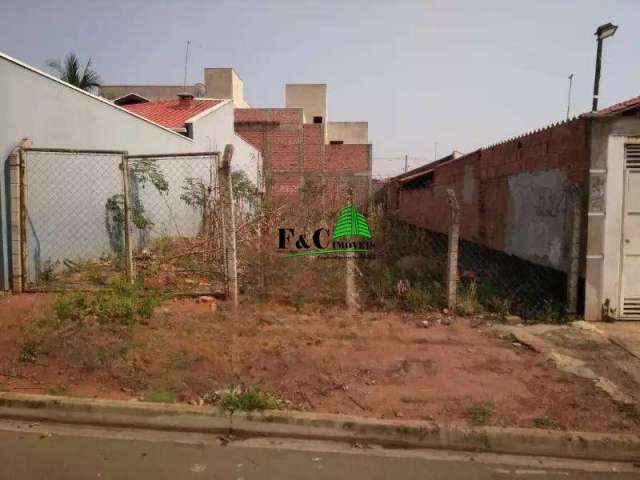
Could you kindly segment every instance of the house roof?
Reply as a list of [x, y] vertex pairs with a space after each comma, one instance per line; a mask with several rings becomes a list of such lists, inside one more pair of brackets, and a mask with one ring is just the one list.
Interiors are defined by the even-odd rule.
[[116, 98], [112, 100], [114, 104], [118, 105], [123, 106], [140, 103], [145, 103], [150, 101], [149, 99], [136, 93], [132, 92], [121, 96]]
[[613, 105], [598, 111], [598, 114], [617, 114], [631, 109], [640, 108], [640, 96], [638, 96]]
[[225, 101], [220, 99], [193, 99], [187, 104], [176, 98], [167, 100], [125, 105], [122, 107], [128, 110], [163, 126], [172, 129], [179, 129], [184, 128], [186, 123], [194, 117], [218, 105]]
[[414, 180], [434, 170], [438, 165], [466, 156], [461, 152], [455, 151], [450, 154], [439, 159], [405, 172], [392, 178], [394, 180], [404, 183]]

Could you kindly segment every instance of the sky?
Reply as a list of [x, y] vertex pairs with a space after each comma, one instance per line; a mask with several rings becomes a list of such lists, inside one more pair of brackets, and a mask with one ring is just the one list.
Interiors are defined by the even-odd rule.
[[640, 12], [640, 0], [296, 0], [266, 1], [235, 0], [181, 1], [3, 0], [0, 21], [0, 51], [41, 69], [49, 59], [60, 59], [71, 50], [86, 60], [89, 56], [105, 84], [179, 84], [183, 83], [186, 41], [191, 41], [187, 83], [202, 81], [204, 67], [234, 67], [244, 81], [245, 98], [254, 107], [283, 107], [285, 83], [328, 83], [329, 93], [329, 121], [369, 121], [369, 140], [373, 144], [374, 174], [380, 176], [401, 173], [407, 154], [411, 169], [455, 150], [469, 152], [566, 118], [569, 74], [574, 73], [571, 112], [577, 114], [591, 110], [596, 42], [593, 34], [598, 25], [611, 22], [620, 26], [615, 36], [605, 40], [600, 101], [602, 107], [640, 94], [640, 28], [636, 28]]

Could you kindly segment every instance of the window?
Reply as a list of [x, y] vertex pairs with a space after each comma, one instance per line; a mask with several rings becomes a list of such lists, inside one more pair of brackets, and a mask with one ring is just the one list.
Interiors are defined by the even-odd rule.
[[313, 123], [316, 124], [322, 124], [323, 122], [323, 117], [321, 116], [314, 116], [313, 119]]
[[344, 141], [342, 140], [332, 140], [331, 139], [330, 144], [335, 145], [339, 145], [344, 144]]

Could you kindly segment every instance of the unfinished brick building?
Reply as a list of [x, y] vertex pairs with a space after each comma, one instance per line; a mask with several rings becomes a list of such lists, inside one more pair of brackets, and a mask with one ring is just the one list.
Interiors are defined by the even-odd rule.
[[580, 202], [579, 263], [578, 273], [585, 291], [577, 309], [589, 320], [598, 320], [607, 316], [620, 319], [640, 319], [640, 255], [640, 221], [635, 213], [640, 211], [640, 147], [640, 97], [597, 112], [557, 124], [463, 155], [454, 154], [390, 179], [380, 194], [389, 208], [396, 211], [399, 219], [403, 222], [436, 232], [446, 233], [449, 223], [447, 189], [454, 189], [459, 202], [461, 219], [460, 232], [461, 239], [564, 274], [569, 270], [572, 221], [572, 195], [577, 194]]
[[337, 211], [350, 193], [358, 204], [365, 206], [370, 191], [372, 148], [367, 139], [367, 124], [363, 122], [327, 122], [327, 85], [305, 85], [286, 85], [286, 108], [253, 108], [235, 109], [235, 129], [238, 134], [261, 152], [263, 157], [265, 189], [269, 197], [292, 200], [311, 195], [315, 201], [328, 211]]
[[[329, 212], [338, 210], [349, 192], [353, 192], [354, 200], [364, 208], [370, 191], [372, 147], [368, 140], [368, 122], [333, 122], [328, 120], [328, 105], [327, 86], [323, 84], [286, 84], [286, 108], [251, 108], [245, 99], [243, 82], [232, 68], [204, 68], [204, 83], [187, 86], [187, 90], [197, 97], [216, 99], [231, 99], [235, 108], [235, 132], [261, 152], [263, 170], [262, 181], [268, 197], [290, 201], [311, 195]], [[101, 94], [116, 103], [141, 103], [174, 98], [186, 88], [170, 85], [108, 85], [100, 87]]]

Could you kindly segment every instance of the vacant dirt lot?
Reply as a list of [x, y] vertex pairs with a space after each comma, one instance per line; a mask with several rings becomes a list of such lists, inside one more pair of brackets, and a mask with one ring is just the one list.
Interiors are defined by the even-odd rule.
[[620, 408], [589, 380], [560, 372], [543, 356], [508, 338], [500, 338], [485, 318], [460, 318], [451, 326], [439, 325], [440, 314], [412, 314], [369, 312], [349, 317], [341, 308], [305, 304], [292, 306], [273, 302], [245, 304], [235, 320], [223, 302], [213, 313], [209, 305], [191, 299], [171, 300], [156, 308], [150, 319], [140, 319], [129, 325], [101, 323], [90, 317], [78, 320], [57, 321], [53, 308], [56, 296], [47, 293], [0, 298], [0, 389], [19, 392], [44, 393], [126, 399], [137, 398], [198, 403], [204, 394], [238, 384], [255, 385], [284, 399], [291, 408], [389, 418], [414, 418], [467, 423], [598, 431], [640, 432], [637, 415]]

